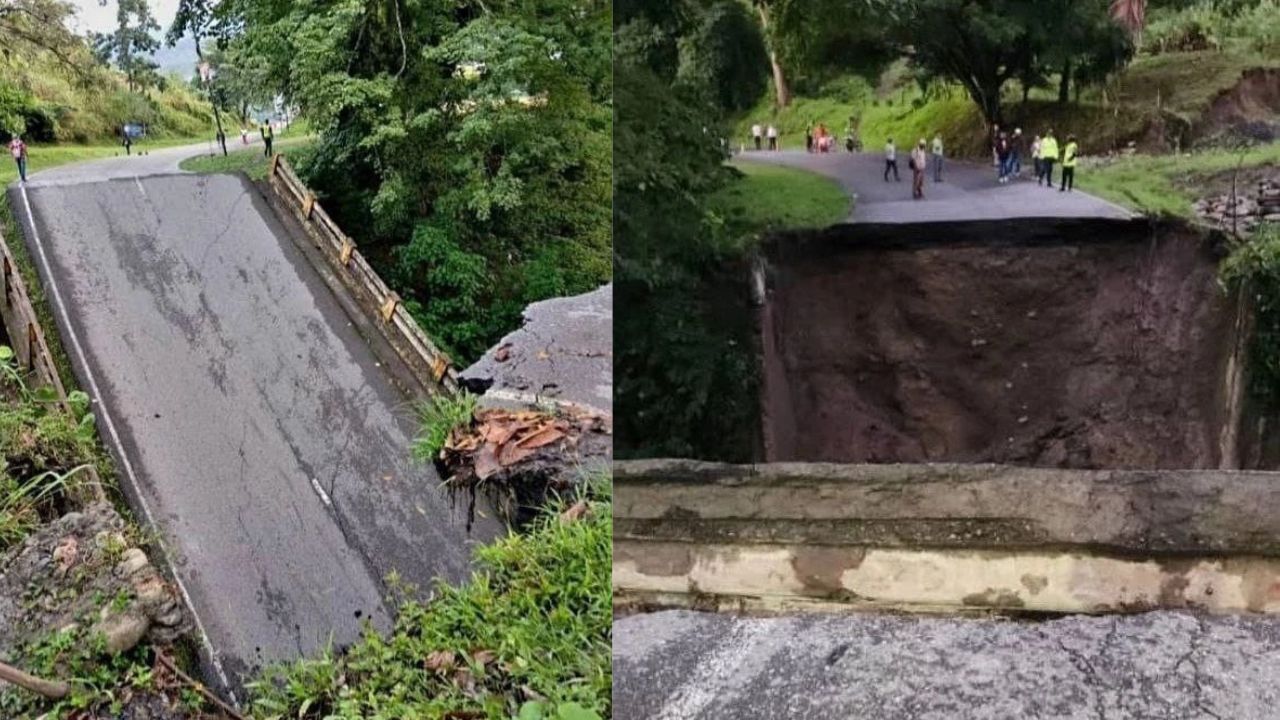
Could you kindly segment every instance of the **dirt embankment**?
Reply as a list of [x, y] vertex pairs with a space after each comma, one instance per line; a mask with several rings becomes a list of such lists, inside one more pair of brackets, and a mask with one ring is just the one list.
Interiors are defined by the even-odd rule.
[[1255, 68], [1244, 72], [1236, 85], [1216, 96], [1195, 130], [1198, 138], [1208, 140], [1235, 137], [1258, 141], [1271, 141], [1280, 138], [1280, 68]]
[[1225, 380], [1235, 337], [1235, 307], [1217, 284], [1215, 242], [1190, 229], [1139, 222], [1030, 220], [1017, 222], [845, 227], [810, 236], [777, 238], [770, 249], [772, 291], [761, 313], [766, 459], [857, 462], [992, 462], [1075, 468], [1214, 468], [1221, 463], [1224, 428], [1233, 420]]

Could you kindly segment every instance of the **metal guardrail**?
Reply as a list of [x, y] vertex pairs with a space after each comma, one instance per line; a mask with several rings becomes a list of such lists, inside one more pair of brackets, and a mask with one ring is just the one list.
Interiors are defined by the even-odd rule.
[[[19, 364], [31, 374], [30, 385], [53, 388], [61, 412], [72, 413], [67, 393], [48, 345], [30, 294], [9, 246], [2, 233], [0, 233], [0, 280], [4, 296], [0, 302], [0, 313]], [[89, 465], [83, 473], [87, 481], [76, 485], [85, 491], [82, 497], [74, 498], [81, 506], [106, 499], [100, 478], [95, 468]]]
[[319, 204], [315, 196], [300, 180], [282, 154], [272, 156], [268, 177], [269, 185], [297, 217], [314, 240], [332, 269], [346, 285], [362, 297], [364, 310], [376, 315], [376, 324], [415, 374], [428, 386], [435, 384], [451, 394], [459, 390], [457, 372], [450, 357], [433, 341], [404, 307], [398, 294], [391, 290], [357, 249], [354, 240], [345, 234]]

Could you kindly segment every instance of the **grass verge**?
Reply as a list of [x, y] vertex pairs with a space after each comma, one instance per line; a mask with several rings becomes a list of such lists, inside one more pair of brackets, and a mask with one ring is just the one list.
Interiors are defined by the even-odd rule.
[[[261, 144], [247, 147], [238, 146], [227, 154], [200, 155], [183, 160], [179, 166], [182, 170], [203, 174], [244, 172], [251, 180], [260, 180], [265, 178], [268, 170], [268, 158], [263, 155]], [[315, 138], [310, 137], [292, 137], [278, 140], [274, 143], [274, 150], [289, 152], [291, 163], [295, 163], [296, 155], [308, 153]]]
[[253, 688], [252, 710], [256, 717], [273, 719], [414, 718], [512, 718], [578, 720], [611, 716], [611, 504], [607, 482], [600, 482], [584, 516], [568, 521], [554, 511], [543, 516], [527, 534], [514, 534], [476, 550], [476, 571], [470, 581], [456, 586], [440, 583], [431, 601], [407, 600], [401, 604], [393, 630], [385, 636], [371, 629], [343, 656], [333, 654], [273, 668]]
[[1238, 166], [1247, 169], [1280, 164], [1280, 141], [1242, 151], [1215, 150], [1183, 155], [1152, 156], [1140, 155], [1118, 159], [1106, 165], [1098, 166], [1083, 165], [1077, 170], [1076, 181], [1078, 188], [1146, 215], [1189, 218], [1193, 216], [1192, 204], [1204, 191], [1203, 184], [1210, 176], [1231, 171]]
[[804, 170], [747, 162], [730, 163], [740, 175], [713, 195], [710, 202], [734, 236], [746, 236], [779, 229], [829, 226], [847, 219], [851, 209], [851, 198], [835, 180]]

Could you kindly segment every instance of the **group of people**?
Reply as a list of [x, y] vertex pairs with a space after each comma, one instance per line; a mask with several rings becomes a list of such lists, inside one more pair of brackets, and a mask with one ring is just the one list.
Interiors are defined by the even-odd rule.
[[[935, 182], [942, 182], [944, 147], [940, 134], [936, 134], [930, 144], [924, 138], [920, 139], [909, 155], [909, 167], [912, 172], [913, 199], [924, 199], [924, 175], [931, 167]], [[889, 177], [892, 173], [895, 182], [901, 182], [897, 162], [897, 148], [892, 138], [888, 138], [885, 148], [885, 158], [884, 181], [889, 183]]]
[[751, 132], [755, 149], [762, 150], [762, 140], [767, 139], [768, 149], [774, 151], [778, 151], [778, 133], [777, 129], [773, 124], [769, 124], [766, 130], [761, 124], [757, 123], [752, 125]]
[[[1062, 171], [1059, 192], [1073, 191], [1075, 169], [1078, 158], [1079, 147], [1074, 134], [1068, 134], [1065, 143], [1060, 146], [1053, 130], [1049, 128], [1043, 137], [1038, 135], [1033, 137], [1029, 148], [1038, 185], [1053, 188], [1054, 167], [1060, 163]], [[992, 136], [992, 151], [993, 163], [997, 169], [997, 182], [1005, 184], [1021, 175], [1021, 160], [1028, 148], [1021, 128], [1015, 128], [1011, 134], [1001, 130], [998, 125], [993, 125]]]

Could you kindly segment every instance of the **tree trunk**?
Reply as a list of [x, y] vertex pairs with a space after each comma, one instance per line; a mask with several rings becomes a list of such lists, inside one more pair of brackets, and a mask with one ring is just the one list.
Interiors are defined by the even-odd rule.
[[[776, 52], [772, 46], [772, 41], [770, 42], [769, 54], [776, 96], [776, 105], [780, 108], [787, 107], [791, 101], [791, 94], [782, 65], [778, 61]], [[763, 32], [767, 40], [769, 27], [767, 10], [764, 3], [760, 2], [756, 5], [760, 19]]]
[[1070, 80], [1072, 68], [1071, 60], [1069, 58], [1064, 65], [1059, 85], [1058, 102], [1061, 106], [1067, 104], [1069, 97]]

